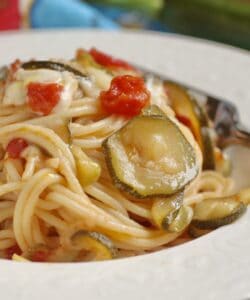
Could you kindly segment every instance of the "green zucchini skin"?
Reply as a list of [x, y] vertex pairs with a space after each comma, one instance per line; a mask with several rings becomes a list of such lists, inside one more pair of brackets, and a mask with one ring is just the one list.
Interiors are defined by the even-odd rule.
[[22, 64], [22, 68], [28, 70], [32, 70], [41, 69], [41, 68], [53, 70], [61, 72], [66, 71], [67, 71], [74, 74], [75, 75], [81, 77], [87, 77], [87, 75], [74, 68], [70, 66], [59, 62], [47, 61], [30, 61]]
[[167, 26], [169, 28], [180, 33], [214, 40], [245, 48], [250, 49], [250, 38], [246, 38], [250, 36], [250, 7], [248, 1], [224, 0], [167, 0], [165, 6], [165, 7], [162, 11], [160, 18]]
[[169, 225], [174, 221], [177, 216], [180, 209], [183, 203], [184, 194], [184, 190], [180, 191], [175, 194], [165, 198], [157, 198], [153, 199], [153, 203], [151, 208], [151, 212], [154, 223], [161, 229], [166, 230], [168, 230]]
[[197, 238], [202, 236], [211, 232], [211, 230], [207, 229], [202, 229], [198, 228], [193, 225], [190, 225], [188, 231], [189, 235], [193, 238]]
[[205, 229], [203, 230], [210, 229], [216, 229], [222, 226], [227, 225], [232, 223], [238, 219], [246, 212], [247, 208], [247, 206], [243, 203], [239, 203], [239, 205], [236, 210], [232, 212], [233, 213], [229, 215], [221, 218], [219, 218], [208, 220], [193, 219], [191, 223], [191, 225], [192, 225], [198, 229]]

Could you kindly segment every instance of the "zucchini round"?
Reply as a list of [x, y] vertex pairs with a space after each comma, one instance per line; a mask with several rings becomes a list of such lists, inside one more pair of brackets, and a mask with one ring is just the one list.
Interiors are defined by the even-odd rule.
[[48, 69], [57, 71], [61, 72], [66, 71], [70, 72], [77, 76], [83, 77], [87, 77], [87, 75], [72, 67], [63, 63], [56, 62], [50, 61], [28, 61], [30, 62], [23, 63], [22, 66], [23, 69], [31, 70], [42, 69]]
[[177, 216], [178, 212], [181, 207], [182, 203], [183, 203], [184, 191], [181, 191], [165, 199], [166, 198], [160, 198], [154, 199], [154, 201], [151, 210], [152, 216], [154, 221], [157, 226], [161, 229], [167, 230], [169, 226], [174, 220]]
[[208, 118], [205, 111], [197, 101], [182, 87], [176, 84], [166, 80], [165, 85], [166, 91], [172, 107], [176, 114], [177, 118], [186, 125], [190, 128], [200, 147], [203, 154], [203, 169], [210, 169], [214, 170], [215, 168], [214, 146], [212, 140], [210, 136]]
[[116, 187], [138, 198], [165, 197], [176, 193], [184, 188], [189, 182], [195, 178], [198, 173], [198, 167], [195, 152], [178, 127], [166, 116], [144, 116], [142, 115], [134, 118], [123, 127], [105, 140], [103, 146], [106, 162], [112, 179]]
[[184, 230], [190, 223], [192, 219], [193, 215], [193, 211], [191, 207], [186, 206], [182, 206], [178, 212], [177, 216], [176, 217], [172, 223], [168, 226], [167, 230], [171, 232], [180, 232]]
[[77, 232], [71, 237], [72, 244], [76, 250], [81, 251], [83, 251], [87, 253], [89, 252], [94, 255], [94, 259], [95, 261], [106, 260], [114, 258], [117, 256], [117, 250], [110, 239], [104, 235], [100, 233], [96, 232], [89, 232], [82, 230], [81, 230]]
[[101, 169], [100, 165], [91, 159], [83, 152], [81, 148], [75, 145], [71, 145], [71, 150], [74, 156], [76, 162], [77, 176], [80, 182], [83, 187], [87, 186], [97, 181], [101, 173]]
[[215, 229], [222, 226], [229, 224], [241, 217], [246, 210], [246, 205], [240, 202], [233, 196], [229, 197], [211, 199], [207, 199], [195, 205], [194, 210], [194, 216], [192, 221], [192, 225], [200, 229]]

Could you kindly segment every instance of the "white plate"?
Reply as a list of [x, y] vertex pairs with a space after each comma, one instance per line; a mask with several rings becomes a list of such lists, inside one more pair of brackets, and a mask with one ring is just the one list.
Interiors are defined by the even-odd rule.
[[[0, 291], [1, 299], [6, 300], [13, 299], [26, 300], [89, 299], [116, 300], [141, 299], [146, 300], [177, 299], [216, 299], [239, 300], [250, 299], [250, 212], [233, 225], [226, 226], [203, 237], [183, 245], [155, 253], [133, 258], [97, 263], [59, 264], [25, 264], [0, 260]], [[8, 33], [0, 35], [0, 64], [9, 63], [15, 58], [25, 59], [35, 57], [39, 58], [54, 57], [71, 57], [77, 47], [89, 47], [94, 46], [128, 60], [202, 89], [218, 96], [232, 100], [238, 105], [244, 123], [250, 127], [250, 58], [249, 53], [221, 45], [174, 35], [167, 35], [147, 33], [82, 31], [71, 31], [44, 32]]]

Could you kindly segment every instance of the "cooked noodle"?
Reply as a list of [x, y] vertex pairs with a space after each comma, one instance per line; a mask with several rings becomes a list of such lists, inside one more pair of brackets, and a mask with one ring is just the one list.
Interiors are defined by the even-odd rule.
[[[153, 199], [145, 201], [137, 201], [115, 187], [108, 173], [102, 149], [102, 143], [106, 138], [126, 124], [127, 118], [115, 115], [108, 115], [101, 110], [97, 93], [110, 83], [112, 78], [111, 74], [101, 71], [95, 74], [93, 68], [89, 68], [92, 80], [88, 90], [79, 86], [70, 104], [67, 108], [43, 117], [32, 113], [27, 105], [18, 106], [6, 104], [2, 101], [0, 107], [0, 139], [3, 149], [13, 138], [21, 138], [28, 141], [29, 145], [22, 153], [20, 159], [11, 159], [5, 152], [1, 160], [0, 211], [0, 255], [4, 256], [4, 251], [17, 244], [20, 248], [23, 257], [27, 257], [30, 250], [40, 244], [56, 248], [52, 261], [68, 261], [67, 254], [74, 250], [70, 240], [71, 236], [78, 230], [95, 231], [99, 232], [110, 238], [118, 249], [118, 256], [135, 255], [154, 250], [167, 245], [174, 241], [178, 245], [178, 237], [182, 236], [183, 232], [171, 233], [157, 228], [152, 221], [151, 207]], [[178, 122], [172, 109], [168, 106], [166, 97], [154, 95], [151, 99], [151, 104], [156, 104], [176, 123], [195, 150], [200, 169], [199, 176], [186, 187], [185, 192], [184, 204], [190, 207], [206, 198], [230, 195], [233, 189], [233, 183], [230, 178], [226, 178], [216, 171], [201, 171], [202, 159], [200, 150], [188, 128]], [[71, 143], [78, 146], [94, 161], [101, 167], [101, 175], [97, 181], [86, 187], [82, 186], [77, 175], [75, 159], [68, 143], [64, 141], [58, 133], [47, 127], [48, 120], [57, 120], [61, 118], [66, 118], [70, 121], [69, 128], [71, 136]], [[81, 70], [81, 66], [74, 62], [74, 66]], [[189, 240], [181, 237], [179, 242]], [[158, 88], [151, 83], [151, 89]], [[102, 82], [101, 76], [105, 77]]]

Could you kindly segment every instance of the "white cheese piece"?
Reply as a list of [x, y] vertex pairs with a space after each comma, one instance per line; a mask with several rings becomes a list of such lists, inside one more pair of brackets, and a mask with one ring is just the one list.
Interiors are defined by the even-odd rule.
[[63, 72], [52, 70], [45, 69], [29, 70], [25, 70], [21, 68], [16, 72], [15, 77], [16, 80], [12, 82], [7, 85], [3, 99], [3, 105], [24, 105], [27, 101], [27, 88], [28, 84], [32, 82], [41, 83], [56, 83], [62, 85], [63, 89], [60, 99], [58, 103], [54, 108], [52, 112], [59, 112], [68, 108], [73, 100], [73, 97], [78, 87], [78, 82], [74, 75], [67, 71]]
[[60, 100], [57, 105], [56, 105], [52, 111], [52, 112], [56, 113], [66, 109], [70, 106], [73, 99], [73, 97], [77, 90], [78, 86], [78, 82], [71, 73], [67, 72], [62, 72], [61, 75], [62, 75], [61, 82], [60, 82], [64, 87], [63, 91], [62, 91]]
[[3, 99], [3, 105], [11, 105], [20, 106], [25, 104], [26, 102], [26, 89], [22, 81], [14, 81], [10, 83], [6, 87]]
[[149, 90], [151, 95], [150, 99], [150, 103], [158, 106], [166, 115], [174, 117], [175, 113], [174, 112], [169, 105], [169, 100], [165, 91], [163, 84], [160, 80], [158, 80], [153, 77], [148, 77], [146, 81], [146, 86], [148, 90]]
[[152, 77], [151, 77], [147, 79], [146, 84], [147, 89], [150, 91], [151, 95], [151, 103], [152, 103], [160, 107], [164, 106], [165, 105], [169, 102], [163, 85], [161, 81], [159, 81]]

